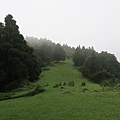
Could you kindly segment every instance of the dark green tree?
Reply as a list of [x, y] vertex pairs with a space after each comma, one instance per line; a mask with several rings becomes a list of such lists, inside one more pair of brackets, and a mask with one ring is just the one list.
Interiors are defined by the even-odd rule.
[[75, 51], [73, 55], [73, 62], [75, 66], [81, 66], [82, 64], [82, 59], [81, 54], [82, 56], [82, 51], [80, 47], [80, 46], [76, 48]]
[[26, 37], [27, 44], [32, 47], [34, 48], [34, 54], [38, 59], [40, 62], [41, 60], [42, 66], [45, 66], [51, 63], [49, 62], [52, 62], [53, 60], [53, 51], [56, 45], [50, 40], [45, 39], [47, 38], [41, 39], [43, 38], [38, 39], [33, 37]]
[[81, 50], [80, 46], [78, 46], [75, 50], [75, 51], [73, 55], [73, 61], [74, 65], [78, 67], [83, 66], [84, 63], [87, 58], [87, 57], [91, 56], [93, 52], [95, 52], [93, 48], [91, 49], [92, 48], [87, 49], [83, 46]]
[[68, 59], [72, 59], [73, 57], [74, 51], [75, 53], [75, 48], [67, 45], [68, 44], [64, 44], [62, 47], [65, 51], [67, 60]]
[[92, 81], [98, 83], [100, 83], [105, 80], [110, 79], [116, 78], [120, 78], [120, 63], [119, 63], [114, 55], [106, 52], [102, 52], [98, 54], [97, 53], [93, 53], [92, 56], [88, 57], [85, 62], [83, 66], [81, 67], [81, 71], [84, 76], [88, 78]]
[[96, 53], [93, 53], [92, 56], [90, 56], [86, 59], [84, 64], [82, 68], [81, 69], [82, 74], [86, 77], [91, 78], [93, 74], [97, 72], [98, 71], [98, 67], [99, 65], [98, 64], [97, 57]]
[[38, 77], [40, 73], [41, 70], [40, 69], [39, 64], [37, 59], [33, 54], [34, 51], [33, 48], [27, 46], [26, 41], [25, 42], [23, 35], [19, 33], [19, 28], [16, 24], [16, 22], [13, 18], [13, 16], [9, 14], [5, 18], [5, 25], [1, 23], [0, 24], [0, 91], [3, 91], [11, 88], [16, 87], [24, 80], [34, 81], [34, 80], [38, 79]]
[[61, 46], [60, 44], [57, 44], [53, 52], [53, 59], [58, 62], [60, 61], [64, 61], [66, 57], [66, 54], [64, 50]]
[[52, 46], [47, 45], [45, 42], [44, 45], [43, 43], [39, 49], [38, 54], [40, 57], [43, 62], [44, 60], [45, 65], [46, 64], [50, 63], [53, 59], [53, 51], [51, 47]]

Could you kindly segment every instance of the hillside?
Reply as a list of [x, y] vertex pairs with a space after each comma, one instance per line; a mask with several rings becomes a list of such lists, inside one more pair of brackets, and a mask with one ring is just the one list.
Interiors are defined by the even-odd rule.
[[[67, 60], [64, 62], [60, 62], [62, 63], [55, 64], [51, 67], [49, 67], [47, 68], [51, 70], [45, 71], [41, 74], [41, 76], [45, 76], [39, 81], [37, 82], [43, 86], [47, 85], [46, 84], [50, 85], [46, 88], [48, 89], [52, 90], [51, 89], [55, 84], [59, 84], [60, 84], [60, 82], [62, 87], [65, 82], [66, 84], [65, 89], [68, 90], [66, 89], [70, 89], [74, 90], [73, 89], [78, 92], [83, 89], [86, 88], [91, 91], [94, 90], [101, 90], [102, 88], [97, 84], [92, 83], [88, 81], [88, 80], [83, 77], [82, 76], [81, 74], [76, 67], [73, 66], [73, 62], [71, 60]], [[66, 85], [69, 84], [69, 82], [71, 82], [74, 81], [74, 85], [73, 87], [69, 87], [69, 86], [70, 85]], [[81, 86], [81, 83], [84, 82], [86, 83], [86, 86]], [[58, 89], [60, 88], [59, 86]], [[64, 89], [63, 90], [64, 92]]]
[[[0, 120], [12, 120], [10, 119], [18, 120], [16, 119], [23, 120], [80, 120], [91, 120], [118, 120], [120, 117], [119, 110], [120, 112], [120, 93], [116, 91], [103, 91], [101, 87], [97, 84], [94, 84], [90, 82], [86, 79], [82, 77], [82, 76], [79, 72], [75, 66], [74, 68], [72, 61], [68, 60], [62, 63], [54, 64], [53, 65], [46, 68], [44, 68], [44, 70], [41, 75], [41, 79], [35, 83], [33, 84], [36, 85], [40, 84], [39, 85], [43, 86], [46, 90], [44, 93], [38, 94], [32, 97], [25, 97], [17, 99], [2, 101], [0, 103], [0, 109], [1, 107], [0, 116]], [[74, 82], [74, 86], [71, 87], [69, 83], [69, 86], [68, 84], [70, 81]], [[82, 81], [83, 82], [87, 83], [86, 84], [85, 86], [81, 86]], [[59, 86], [54, 88], [52, 87], [57, 84], [61, 85]], [[66, 85], [63, 86], [63, 83], [66, 83]]]

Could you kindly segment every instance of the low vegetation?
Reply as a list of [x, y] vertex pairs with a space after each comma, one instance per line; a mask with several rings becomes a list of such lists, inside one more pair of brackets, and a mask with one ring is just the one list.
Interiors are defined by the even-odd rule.
[[[100, 85], [96, 84], [90, 82], [81, 75], [76, 67], [72, 66], [72, 61], [68, 60], [63, 63], [59, 63], [49, 67], [50, 70], [45, 71], [40, 75], [45, 75], [40, 80], [34, 83], [34, 86], [41, 85], [46, 91], [41, 94], [38, 94], [34, 96], [30, 97], [25, 97], [3, 101], [0, 102], [1, 114], [0, 119], [7, 120], [7, 119], [34, 120], [48, 120], [52, 119], [56, 120], [60, 119], [63, 120], [67, 119], [71, 120], [76, 119], [87, 120], [85, 119], [100, 120], [118, 120], [120, 117], [119, 110], [120, 112], [120, 91], [115, 89], [113, 90], [108, 90], [106, 87], [103, 91], [103, 89]], [[73, 83], [74, 80], [74, 86], [72, 87], [67, 84], [69, 83]], [[59, 84], [59, 86], [55, 88], [52, 87], [57, 84]], [[35, 89], [39, 90], [39, 86]]]
[[77, 47], [73, 56], [73, 61], [75, 66], [79, 67], [79, 69], [83, 76], [89, 78], [90, 81], [97, 83], [99, 83], [99, 84], [107, 80], [112, 85], [116, 85], [116, 82], [119, 82], [120, 84], [120, 64], [117, 60], [117, 59], [114, 54], [112, 54], [105, 52], [102, 51], [101, 53], [97, 53], [92, 46], [92, 48], [85, 48], [83, 45], [82, 49], [79, 45], [79, 47]]
[[1, 107], [0, 116], [0, 120], [59, 120], [98, 120], [118, 120], [120, 117], [119, 110], [120, 112], [120, 64], [114, 55], [106, 52], [97, 53], [93, 48], [78, 47], [75, 49], [70, 47], [66, 45], [55, 44], [50, 41], [41, 39], [35, 41], [38, 42], [33, 44], [30, 42], [26, 43], [23, 37], [19, 32], [19, 28], [16, 24], [16, 22], [11, 15], [7, 15], [5, 19], [5, 24], [0, 23], [0, 73], [0, 109]]

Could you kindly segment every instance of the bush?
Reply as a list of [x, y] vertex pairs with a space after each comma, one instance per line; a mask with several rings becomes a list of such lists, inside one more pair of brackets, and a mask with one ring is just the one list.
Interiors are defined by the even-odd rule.
[[33, 91], [29, 91], [26, 95], [25, 93], [25, 96], [33, 96], [39, 93], [41, 93], [45, 91], [46, 90], [41, 87], [42, 86], [37, 85]]
[[45, 91], [46, 90], [41, 87], [42, 86], [37, 85], [35, 89], [35, 93], [38, 94], [36, 93], [41, 93]]
[[74, 85], [74, 81], [70, 81], [68, 84], [68, 86], [69, 86], [73, 87]]
[[52, 87], [55, 88], [56, 88], [60, 85], [56, 84]]
[[83, 82], [82, 81], [81, 86], [85, 86], [86, 84], [87, 83]]
[[119, 85], [119, 80], [114, 78], [110, 78], [112, 79], [109, 79], [102, 81], [100, 85], [102, 86], [106, 86], [113, 87], [117, 85], [118, 83]]
[[82, 91], [82, 92], [89, 91], [87, 88], [84, 88]]
[[57, 85], [61, 86], [61, 82]]
[[5, 85], [3, 91], [6, 92], [17, 88], [18, 87], [18, 83], [15, 81], [11, 82], [10, 83]]
[[66, 84], [66, 82], [64, 82], [63, 85], [64, 87]]
[[114, 75], [111, 73], [105, 70], [98, 72], [93, 74], [91, 78], [93, 82], [98, 83], [100, 83], [105, 80], [108, 79], [114, 78]]

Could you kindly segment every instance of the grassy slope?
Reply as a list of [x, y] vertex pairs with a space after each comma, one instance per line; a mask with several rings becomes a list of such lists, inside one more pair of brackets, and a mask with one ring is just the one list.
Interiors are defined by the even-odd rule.
[[[11, 100], [1, 101], [0, 104], [0, 120], [11, 120], [9, 119], [13, 118], [16, 120], [119, 120], [120, 116], [119, 111], [120, 113], [120, 93], [116, 92], [91, 92], [94, 90], [100, 90], [101, 88], [99, 85], [88, 82], [87, 80], [83, 78], [76, 68], [73, 67], [71, 61], [67, 61], [66, 63], [62, 64], [56, 64], [55, 66], [51, 67], [49, 71], [47, 71], [43, 72], [44, 77], [39, 81], [34, 84], [39, 84], [44, 85], [48, 83], [50, 85], [46, 87], [46, 92], [44, 93], [38, 94], [32, 97], [28, 97]], [[60, 87], [56, 88], [53, 88], [53, 85], [60, 82], [68, 82], [71, 81], [75, 81], [75, 86], [73, 87], [64, 86], [64, 89], [61, 91]], [[81, 88], [80, 83], [84, 81], [86, 82], [86, 86]], [[84, 93], [80, 91], [85, 88], [86, 88], [90, 90], [90, 92], [86, 92]]]

